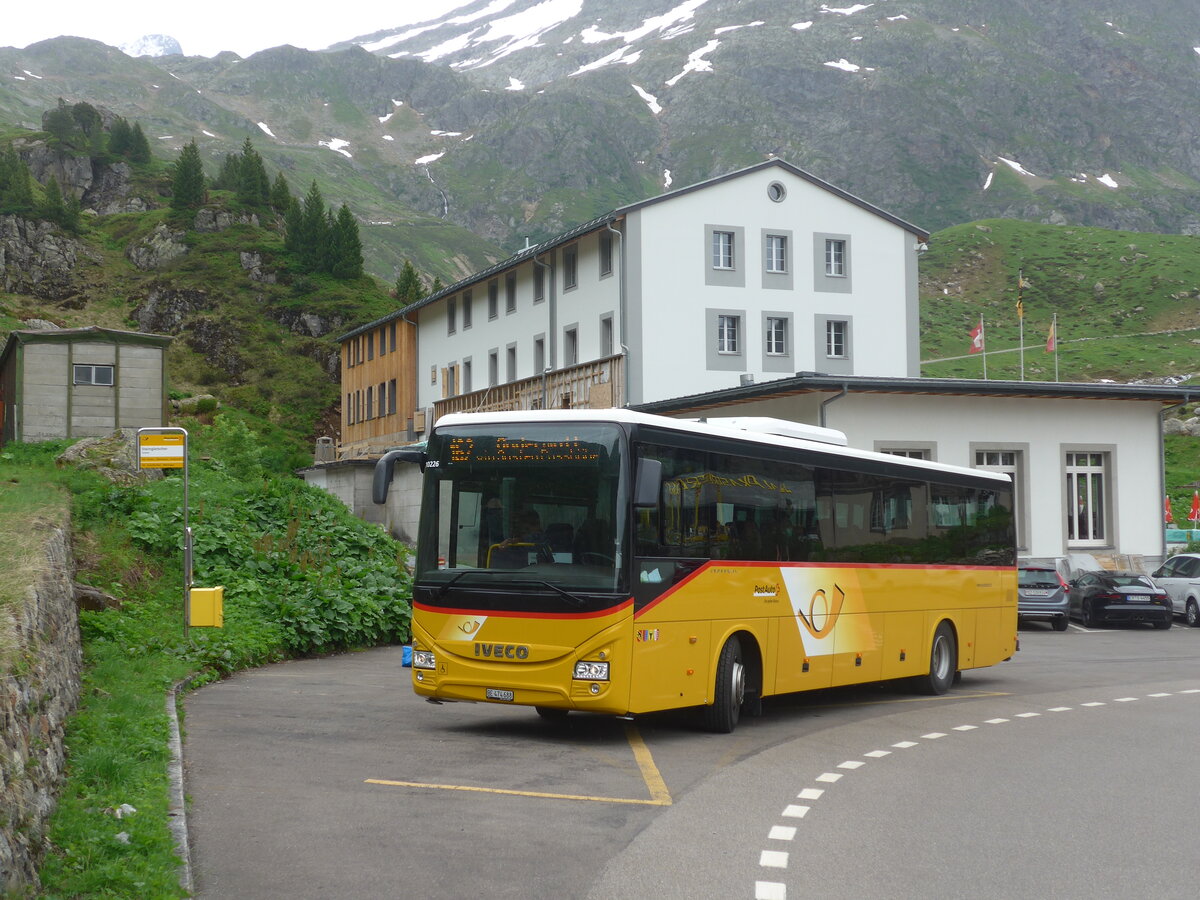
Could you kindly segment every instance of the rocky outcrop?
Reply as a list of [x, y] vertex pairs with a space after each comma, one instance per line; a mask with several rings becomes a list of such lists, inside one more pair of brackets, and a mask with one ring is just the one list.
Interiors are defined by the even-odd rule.
[[13, 215], [0, 216], [0, 285], [5, 292], [27, 294], [47, 300], [62, 300], [77, 294], [81, 288], [76, 270], [81, 260], [95, 260], [94, 256], [82, 243], [61, 233], [52, 223], [27, 220]]
[[187, 253], [188, 249], [184, 241], [184, 232], [170, 230], [165, 223], [160, 222], [150, 234], [140, 240], [130, 244], [126, 252], [127, 258], [138, 268], [144, 270], [155, 270], [160, 269]]
[[226, 210], [203, 208], [196, 213], [193, 225], [194, 230], [201, 232], [217, 232], [236, 225], [248, 225], [259, 228], [259, 220], [256, 214], [245, 214], [237, 215]]
[[251, 280], [261, 283], [274, 284], [277, 280], [274, 272], [263, 267], [261, 254], [257, 252], [248, 252], [242, 251], [240, 255], [240, 261], [242, 268], [246, 270]]
[[72, 575], [74, 567], [69, 540], [69, 520], [64, 512], [59, 520], [36, 519], [29, 527], [45, 538], [33, 578], [22, 599], [5, 613], [14, 644], [5, 655], [6, 676], [0, 680], [0, 737], [6, 750], [0, 757], [0, 890], [10, 897], [38, 887], [37, 866], [47, 847], [46, 829], [63, 779], [65, 766], [64, 725], [78, 700], [82, 655]]
[[248, 367], [239, 350], [241, 343], [240, 336], [234, 326], [228, 323], [209, 319], [198, 319], [190, 324], [186, 340], [188, 346], [203, 356], [208, 364], [223, 373], [229, 385], [234, 386], [242, 384], [242, 377]]
[[192, 317], [198, 313], [213, 308], [216, 303], [206, 291], [173, 288], [159, 285], [152, 288], [145, 299], [134, 308], [133, 315], [141, 331], [153, 333], [175, 335], [180, 333]]
[[280, 324], [289, 329], [292, 333], [314, 337], [320, 337], [335, 331], [340, 331], [347, 327], [346, 321], [340, 317], [329, 317], [311, 313], [293, 310], [284, 310], [273, 316]]

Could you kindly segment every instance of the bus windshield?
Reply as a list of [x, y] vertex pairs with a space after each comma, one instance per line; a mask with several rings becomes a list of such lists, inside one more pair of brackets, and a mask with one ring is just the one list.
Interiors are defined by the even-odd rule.
[[465, 425], [439, 429], [429, 441], [416, 576], [423, 601], [436, 602], [454, 591], [534, 594], [574, 607], [591, 607], [587, 592], [611, 593], [625, 590], [623, 571], [622, 479], [623, 431], [613, 423], [541, 423]]

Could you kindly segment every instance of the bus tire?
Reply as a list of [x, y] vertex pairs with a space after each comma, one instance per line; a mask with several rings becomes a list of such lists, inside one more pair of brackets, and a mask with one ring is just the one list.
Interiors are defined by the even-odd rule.
[[568, 714], [568, 710], [560, 708], [541, 706], [535, 706], [535, 710], [538, 716], [544, 720], [551, 721], [560, 722], [566, 718]]
[[916, 686], [921, 693], [932, 695], [940, 695], [946, 693], [955, 679], [958, 658], [956, 640], [952, 626], [947, 621], [943, 621], [936, 627], [931, 645], [928, 674], [916, 677]]
[[715, 733], [731, 733], [738, 723], [745, 694], [745, 667], [740, 640], [736, 636], [730, 638], [723, 647], [717, 663], [713, 703], [704, 708], [704, 721], [706, 729]]

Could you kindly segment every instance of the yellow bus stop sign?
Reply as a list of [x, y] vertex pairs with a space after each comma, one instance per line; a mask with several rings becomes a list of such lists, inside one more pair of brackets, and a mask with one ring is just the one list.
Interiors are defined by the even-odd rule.
[[139, 467], [143, 469], [152, 468], [184, 468], [186, 435], [175, 433], [143, 433], [138, 435]]

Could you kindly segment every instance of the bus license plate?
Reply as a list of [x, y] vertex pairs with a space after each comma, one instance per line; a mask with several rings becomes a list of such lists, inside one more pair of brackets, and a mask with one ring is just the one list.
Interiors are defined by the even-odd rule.
[[486, 699], [493, 700], [508, 701], [510, 702], [514, 700], [514, 690], [509, 690], [486, 688], [485, 693]]

